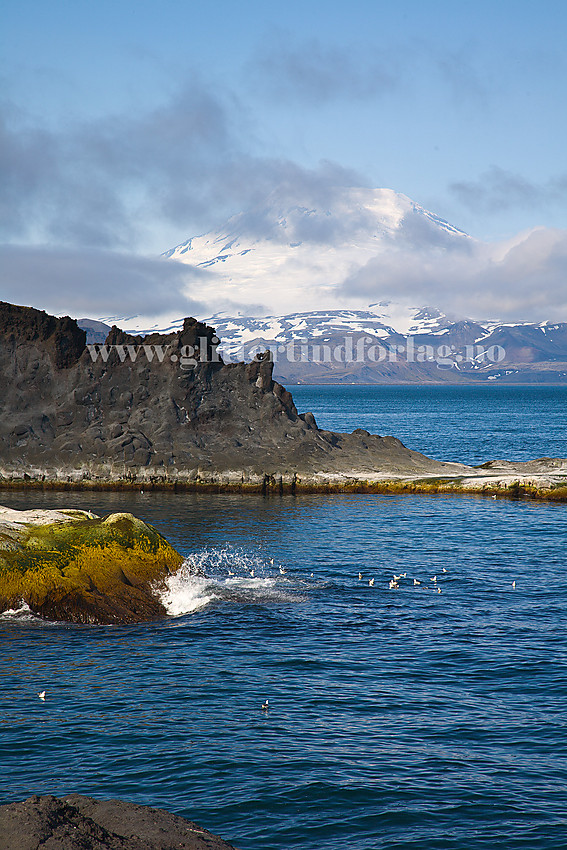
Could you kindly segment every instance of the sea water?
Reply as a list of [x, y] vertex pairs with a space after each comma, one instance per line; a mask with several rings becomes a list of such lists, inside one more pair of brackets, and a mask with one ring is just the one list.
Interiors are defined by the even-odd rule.
[[[0, 493], [0, 502], [15, 508], [75, 506], [100, 513], [127, 509], [158, 527], [186, 557], [188, 566], [172, 578], [162, 597], [170, 616], [164, 621], [126, 627], [74, 626], [42, 622], [24, 608], [6, 613], [0, 620], [0, 802], [22, 799], [33, 793], [61, 795], [74, 792], [162, 807], [191, 818], [244, 850], [411, 848], [415, 850], [567, 848], [567, 658], [566, 505], [457, 496], [303, 495], [297, 497], [146, 493]], [[453, 389], [401, 388], [302, 388], [295, 395], [300, 409], [312, 409], [322, 426], [399, 433], [416, 449], [454, 460], [559, 455], [567, 409], [564, 388], [501, 388], [482, 398]], [[488, 453], [476, 444], [486, 429], [496, 434], [515, 410], [525, 409], [527, 391], [533, 416], [518, 414], [501, 451]], [[470, 455], [447, 456], [451, 446], [465, 446]], [[383, 422], [395, 409], [398, 422]], [[388, 587], [395, 574], [399, 588]]]

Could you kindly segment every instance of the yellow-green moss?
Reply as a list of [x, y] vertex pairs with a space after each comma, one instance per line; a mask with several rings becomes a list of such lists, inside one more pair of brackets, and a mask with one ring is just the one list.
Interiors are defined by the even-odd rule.
[[0, 540], [0, 605], [5, 609], [26, 602], [33, 611], [60, 619], [94, 622], [126, 622], [158, 615], [161, 606], [152, 594], [151, 583], [163, 578], [182, 564], [183, 558], [154, 528], [130, 514], [123, 513], [101, 518], [27, 526], [21, 531], [9, 531], [4, 541]]

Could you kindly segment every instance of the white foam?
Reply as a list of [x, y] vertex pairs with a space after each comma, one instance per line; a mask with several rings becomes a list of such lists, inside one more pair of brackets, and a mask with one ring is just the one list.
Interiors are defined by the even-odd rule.
[[9, 620], [21, 622], [37, 621], [41, 619], [31, 611], [27, 603], [22, 600], [20, 604], [20, 607], [12, 609], [8, 609], [0, 613], [0, 620]]
[[251, 553], [229, 547], [221, 549], [206, 549], [191, 553], [178, 571], [167, 579], [164, 586], [155, 589], [168, 614], [174, 618], [200, 610], [214, 601], [236, 604], [274, 604], [300, 601], [303, 597], [296, 594], [294, 584], [279, 574], [279, 568], [270, 563], [258, 553]]
[[215, 598], [215, 594], [210, 592], [210, 583], [207, 579], [195, 575], [193, 566], [189, 561], [185, 561], [178, 571], [166, 579], [166, 585], [165, 589], [158, 590], [159, 597], [167, 612], [171, 616], [179, 616], [196, 611], [205, 607]]

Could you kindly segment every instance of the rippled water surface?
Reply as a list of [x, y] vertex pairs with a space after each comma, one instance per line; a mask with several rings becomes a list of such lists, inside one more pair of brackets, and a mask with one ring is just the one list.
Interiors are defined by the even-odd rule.
[[473, 465], [500, 458], [523, 461], [541, 457], [567, 457], [567, 386], [512, 386], [488, 384], [474, 386], [436, 385], [402, 386], [395, 385], [373, 386], [300, 386], [291, 388], [299, 411], [312, 409], [320, 427], [340, 431], [348, 431], [360, 426], [373, 433], [396, 436], [409, 447], [437, 459], [467, 463]]
[[[172, 615], [164, 621], [130, 627], [83, 627], [41, 623], [22, 610], [0, 619], [0, 797], [4, 803], [36, 793], [76, 792], [161, 806], [194, 819], [243, 850], [411, 848], [415, 850], [567, 848], [567, 663], [566, 506], [465, 497], [372, 495], [275, 497], [225, 495], [0, 493], [0, 502], [17, 508], [72, 505], [101, 513], [128, 509], [157, 526], [204, 574], [196, 578], [181, 570], [164, 599]], [[396, 589], [389, 589], [390, 578], [405, 573]]]

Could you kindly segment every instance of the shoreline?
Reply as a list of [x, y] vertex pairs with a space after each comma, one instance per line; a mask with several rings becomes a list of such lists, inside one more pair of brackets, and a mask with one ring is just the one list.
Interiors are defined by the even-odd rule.
[[550, 486], [539, 486], [533, 481], [527, 482], [515, 477], [507, 483], [499, 482], [466, 483], [452, 479], [437, 478], [412, 480], [400, 480], [386, 479], [378, 480], [354, 479], [343, 481], [316, 482], [288, 481], [267, 476], [261, 482], [194, 481], [166, 481], [152, 482], [141, 480], [94, 481], [20, 480], [0, 481], [0, 491], [17, 492], [134, 492], [171, 493], [254, 494], [284, 496], [343, 494], [410, 495], [448, 495], [503, 499], [517, 501], [522, 499], [560, 503], [567, 502], [567, 482]]

